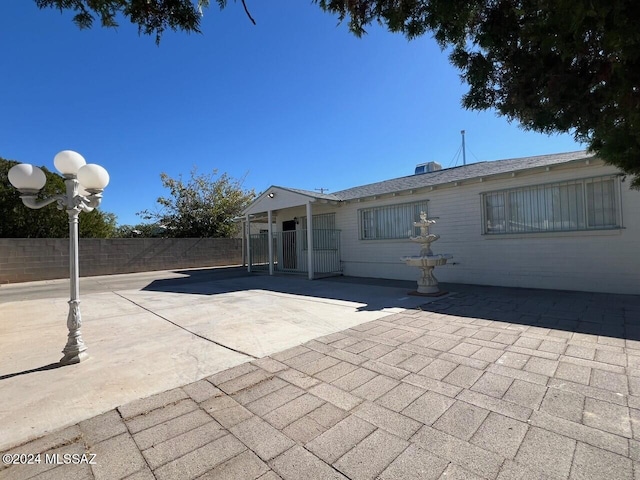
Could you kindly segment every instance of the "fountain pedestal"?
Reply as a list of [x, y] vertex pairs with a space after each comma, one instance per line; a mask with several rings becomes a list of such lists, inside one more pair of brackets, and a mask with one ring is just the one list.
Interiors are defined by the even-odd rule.
[[435, 220], [427, 219], [425, 212], [420, 212], [420, 222], [414, 222], [414, 226], [420, 227], [420, 235], [416, 237], [410, 237], [410, 240], [421, 245], [420, 255], [416, 256], [405, 256], [401, 258], [407, 265], [420, 268], [421, 270], [421, 275], [417, 283], [418, 284], [417, 291], [412, 293], [421, 295], [436, 296], [446, 294], [439, 289], [438, 282], [433, 273], [434, 267], [446, 264], [448, 259], [452, 258], [452, 255], [446, 254], [433, 254], [430, 244], [439, 239], [439, 235], [430, 234], [428, 230], [430, 226], [435, 223]]

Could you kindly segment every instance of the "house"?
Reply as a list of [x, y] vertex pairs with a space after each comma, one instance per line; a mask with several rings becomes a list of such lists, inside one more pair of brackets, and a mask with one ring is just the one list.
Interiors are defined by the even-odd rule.
[[249, 235], [246, 247], [249, 271], [287, 272], [304, 273], [311, 279], [333, 274], [407, 280], [416, 280], [420, 272], [399, 260], [402, 255], [417, 255], [420, 248], [407, 237], [418, 234], [413, 226], [422, 210], [437, 221], [430, 231], [441, 236], [440, 240], [432, 244], [434, 253], [447, 253], [453, 256], [447, 265], [436, 268], [435, 273], [441, 282], [636, 294], [640, 294], [640, 191], [629, 189], [629, 183], [616, 168], [585, 151], [484, 162], [443, 169], [436, 164], [426, 164], [416, 169], [419, 173], [327, 194], [277, 186], [270, 187], [244, 211], [244, 225], [266, 221], [266, 232]]

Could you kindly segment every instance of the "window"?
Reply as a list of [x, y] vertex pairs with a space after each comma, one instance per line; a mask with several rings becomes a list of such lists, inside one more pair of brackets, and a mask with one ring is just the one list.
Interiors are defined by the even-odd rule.
[[620, 227], [618, 197], [618, 183], [615, 176], [600, 177], [484, 193], [482, 197], [484, 218], [484, 233], [488, 234], [586, 230], [593, 229], [616, 228]]
[[[339, 232], [335, 228], [335, 213], [330, 213], [328, 214], [323, 214], [313, 215], [312, 219], [313, 235], [313, 246], [314, 250], [334, 250], [338, 248], [338, 240]], [[303, 238], [303, 249], [307, 250], [307, 216], [302, 216], [300, 220]]]
[[616, 196], [614, 179], [612, 178], [605, 181], [590, 181], [586, 183], [587, 197], [587, 226], [590, 228], [613, 228], [617, 227]]
[[358, 210], [360, 239], [364, 240], [385, 239], [402, 239], [419, 234], [419, 229], [412, 224], [419, 220], [419, 216], [421, 211], [427, 212], [428, 200], [423, 201], [362, 209]]
[[[331, 213], [327, 214], [320, 214], [312, 216], [313, 224], [313, 229], [316, 230], [316, 229], [327, 230], [335, 229], [335, 213]], [[307, 225], [307, 217], [303, 215], [300, 219], [301, 223], [301, 228], [306, 231]]]

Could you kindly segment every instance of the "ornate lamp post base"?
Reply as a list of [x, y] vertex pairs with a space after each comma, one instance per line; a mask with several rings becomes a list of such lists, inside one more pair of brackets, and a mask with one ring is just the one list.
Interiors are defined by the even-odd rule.
[[59, 363], [63, 365], [75, 364], [90, 358], [86, 352], [87, 348], [82, 338], [80, 330], [81, 324], [81, 315], [79, 306], [80, 300], [69, 300], [69, 312], [67, 321], [67, 325], [69, 332], [67, 342], [62, 352], [64, 355]]
[[64, 357], [58, 362], [62, 365], [69, 365], [76, 364], [88, 359], [89, 355], [86, 352], [86, 346], [83, 351], [75, 353], [76, 352], [67, 352], [63, 349]]

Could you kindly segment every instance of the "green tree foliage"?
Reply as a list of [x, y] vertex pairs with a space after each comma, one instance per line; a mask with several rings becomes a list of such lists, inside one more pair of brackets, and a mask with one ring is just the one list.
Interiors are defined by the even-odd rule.
[[[122, 16], [129, 19], [132, 23], [138, 26], [139, 33], [147, 35], [155, 35], [158, 45], [162, 35], [167, 29], [189, 33], [200, 33], [200, 20], [203, 8], [209, 6], [211, 0], [35, 0], [36, 5], [40, 8], [55, 8], [61, 11], [69, 10], [74, 12], [73, 22], [81, 29], [91, 28], [97, 17], [103, 27], [118, 27], [117, 17]], [[221, 9], [226, 6], [228, 0], [215, 0]]]
[[166, 228], [157, 224], [151, 223], [141, 223], [134, 225], [121, 225], [116, 228], [116, 232], [114, 236], [118, 238], [141, 238], [164, 237], [166, 232]]
[[461, 77], [470, 86], [462, 101], [464, 108], [480, 110], [494, 108], [509, 119], [518, 121], [524, 128], [545, 133], [570, 133], [601, 158], [635, 177], [631, 185], [640, 189], [640, 15], [640, 3], [634, 0], [420, 0], [314, 0], [323, 10], [336, 14], [341, 21], [348, 19], [349, 28], [355, 35], [362, 35], [369, 24], [376, 22], [411, 39], [431, 32], [442, 48], [450, 50], [450, 61], [461, 70]]
[[169, 190], [171, 196], [158, 198], [157, 202], [160, 207], [159, 211], [153, 212], [147, 210], [138, 213], [143, 219], [153, 221], [157, 224], [166, 227], [165, 236], [172, 237], [192, 238], [211, 237], [231, 237], [238, 233], [239, 225], [233, 221], [256, 196], [254, 190], [243, 190], [241, 181], [233, 179], [224, 173], [218, 177], [216, 170], [209, 174], [200, 174], [193, 168], [190, 178], [185, 182], [181, 176], [176, 180], [164, 173], [160, 175], [163, 186]]
[[[494, 108], [500, 114], [519, 122], [523, 128], [545, 133], [569, 133], [603, 159], [634, 177], [632, 185], [640, 189], [640, 27], [640, 2], [632, 0], [311, 0], [322, 9], [347, 22], [351, 32], [361, 37], [371, 23], [378, 23], [411, 39], [431, 33], [443, 49], [450, 51], [450, 60], [461, 72], [461, 78], [470, 86], [461, 103], [465, 108], [481, 110]], [[90, 26], [94, 15], [99, 16], [104, 26], [114, 26], [116, 13], [123, 13], [145, 33], [155, 33], [158, 39], [166, 28], [199, 32], [198, 8], [209, 5], [209, 0], [35, 0], [39, 7], [52, 7], [77, 11], [76, 22], [82, 27]], [[216, 0], [221, 9], [227, 5], [226, 0]]]
[[[55, 203], [37, 210], [30, 209], [24, 205], [19, 197], [19, 192], [8, 182], [8, 172], [10, 168], [18, 163], [0, 158], [0, 238], [65, 238], [69, 236], [68, 214], [64, 211], [58, 210]], [[114, 235], [116, 226], [116, 215], [95, 209], [91, 212], [80, 213], [79, 230], [80, 237], [93, 238], [107, 238]], [[63, 177], [41, 166], [48, 180], [38, 196], [42, 198], [65, 192], [65, 186]]]
[[81, 238], [109, 238], [114, 237], [116, 232], [117, 218], [115, 214], [109, 212], [105, 212], [95, 208], [92, 212], [80, 212], [79, 229], [79, 234]]

